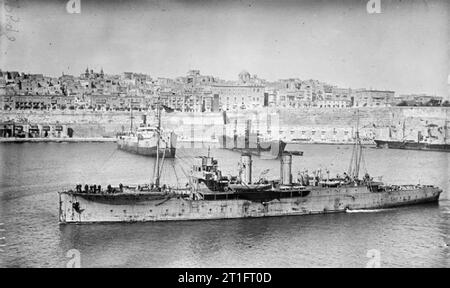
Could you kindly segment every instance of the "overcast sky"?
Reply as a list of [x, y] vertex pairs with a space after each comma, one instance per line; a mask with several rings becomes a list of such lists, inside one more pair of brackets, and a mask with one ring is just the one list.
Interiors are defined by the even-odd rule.
[[211, 75], [230, 80], [236, 79], [239, 72], [244, 70], [268, 80], [296, 77], [303, 79], [316, 79], [344, 87], [359, 88], [389, 89], [401, 93], [428, 93], [446, 96], [449, 71], [449, 1], [419, 0], [415, 1], [381, 0], [381, 14], [368, 14], [366, 10], [367, 0], [339, 1], [174, 1], [105, 1], [81, 0], [81, 14], [70, 14], [66, 12], [66, 0], [40, 1], [7, 0], [12, 3], [18, 1], [21, 8], [13, 8], [11, 14], [20, 21], [10, 23], [17, 32], [10, 32], [16, 39], [12, 42], [1, 35], [0, 42], [1, 55], [0, 70], [12, 70], [58, 76], [62, 73], [78, 75], [88, 66], [98, 71], [102, 66], [105, 73], [118, 74], [124, 71], [143, 72], [155, 77], [173, 77], [185, 75], [189, 69], [200, 69], [202, 74]]

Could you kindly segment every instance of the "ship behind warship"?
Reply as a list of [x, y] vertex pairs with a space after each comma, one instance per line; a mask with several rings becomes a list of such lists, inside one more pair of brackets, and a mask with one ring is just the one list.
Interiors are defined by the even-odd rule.
[[133, 119], [132, 110], [130, 106], [130, 131], [126, 133], [121, 133], [117, 135], [117, 148], [121, 150], [141, 155], [152, 157], [158, 157], [158, 155], [164, 155], [165, 158], [173, 158], [175, 157], [177, 142], [177, 135], [172, 131], [163, 131], [161, 124], [161, 115], [162, 109], [167, 111], [172, 109], [162, 105], [156, 110], [156, 125], [152, 126], [147, 124], [147, 118], [144, 114], [143, 122], [135, 131], [133, 128]]
[[219, 168], [218, 161], [209, 155], [196, 157], [186, 187], [173, 187], [160, 183], [162, 162], [158, 155], [154, 171], [154, 180], [151, 184], [137, 185], [120, 185], [116, 188], [109, 185], [105, 189], [95, 185], [77, 185], [74, 190], [59, 192], [59, 223], [125, 222], [220, 219], [334, 213], [365, 209], [379, 209], [438, 201], [442, 190], [437, 187], [429, 185], [386, 185], [381, 182], [375, 181], [366, 173], [363, 178], [359, 177], [360, 165], [363, 158], [363, 148], [360, 141], [355, 142], [349, 169], [343, 176], [333, 178], [325, 177], [318, 171], [311, 176], [306, 172], [299, 173], [294, 182], [292, 172], [292, 155], [286, 152], [282, 155], [280, 161], [280, 179], [269, 180], [262, 176], [253, 182], [252, 169], [252, 155], [245, 153], [241, 155], [238, 176], [225, 176]]
[[118, 149], [137, 154], [152, 157], [157, 157], [157, 154], [165, 154], [165, 158], [175, 158], [177, 138], [175, 132], [166, 132], [161, 131], [161, 135], [157, 133], [158, 128], [153, 126], [144, 126], [137, 129], [135, 131], [117, 136], [117, 145]]
[[[427, 151], [450, 152], [450, 144], [448, 134], [449, 129], [448, 126], [448, 119], [445, 123], [441, 128], [434, 124], [428, 124], [426, 128], [426, 133], [422, 133], [421, 131], [417, 131], [416, 139], [406, 139], [411, 135], [406, 135], [405, 130], [405, 121], [403, 121], [402, 132], [401, 136], [399, 139], [392, 136], [391, 127], [388, 127], [389, 137], [376, 139], [374, 141], [376, 144], [377, 148], [402, 149], [407, 150], [422, 150]], [[442, 138], [438, 137], [439, 134]]]
[[[218, 137], [219, 145], [220, 148], [247, 154], [258, 156], [262, 159], [268, 160], [275, 159], [279, 159], [285, 150], [287, 143], [278, 139], [266, 139], [260, 135], [259, 131], [252, 131], [252, 120], [246, 120], [246, 124], [243, 133], [238, 133], [237, 124], [237, 120], [234, 121], [234, 129], [232, 129], [232, 135], [228, 135], [227, 130], [228, 125], [226, 121], [224, 121], [224, 127], [223, 134]], [[301, 151], [296, 151], [296, 155], [300, 156], [304, 153]]]

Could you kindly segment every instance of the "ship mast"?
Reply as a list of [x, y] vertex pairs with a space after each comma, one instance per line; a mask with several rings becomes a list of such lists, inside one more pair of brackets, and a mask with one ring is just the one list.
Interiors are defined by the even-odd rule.
[[134, 131], [133, 130], [133, 112], [131, 100], [130, 101], [130, 132]]
[[443, 143], [444, 145], [447, 144], [447, 135], [448, 131], [447, 133], [448, 127], [448, 122], [449, 121], [445, 120], [444, 127], [444, 143]]
[[357, 120], [355, 136], [355, 141], [352, 153], [352, 156], [348, 173], [354, 180], [358, 179], [359, 177], [360, 164], [362, 159], [362, 145], [359, 133], [359, 110], [357, 110]]
[[405, 131], [406, 127], [405, 129], [405, 123], [406, 119], [403, 120], [402, 131], [402, 141], [405, 141]]
[[157, 136], [156, 156], [156, 160], [154, 172], [156, 173], [154, 179], [154, 180], [156, 187], [159, 187], [160, 183], [160, 158], [159, 154], [160, 146], [160, 142], [161, 116], [161, 109], [159, 99], [158, 100], [156, 108], [157, 124], [156, 130]]

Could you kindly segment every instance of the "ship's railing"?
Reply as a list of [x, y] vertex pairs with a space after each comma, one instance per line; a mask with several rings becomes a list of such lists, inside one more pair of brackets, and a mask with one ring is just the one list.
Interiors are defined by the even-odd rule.
[[407, 184], [405, 185], [395, 185], [381, 186], [387, 191], [402, 191], [413, 190], [422, 188], [427, 187], [435, 187], [431, 185], [424, 185], [416, 184], [418, 185], [411, 184]]
[[129, 192], [150, 192], [157, 192], [169, 194], [175, 194], [186, 195], [190, 193], [191, 188], [188, 184], [186, 187], [175, 187], [167, 185], [163, 185], [160, 187], [156, 186], [153, 184], [127, 185], [119, 184], [119, 186], [108, 185], [105, 190], [101, 185], [90, 185], [86, 184], [84, 185], [78, 184], [75, 186], [75, 190], [70, 189], [65, 191], [69, 193], [90, 194], [117, 194]]

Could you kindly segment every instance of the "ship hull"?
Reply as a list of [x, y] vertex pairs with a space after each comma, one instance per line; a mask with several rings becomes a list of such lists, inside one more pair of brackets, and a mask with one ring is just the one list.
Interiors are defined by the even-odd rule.
[[408, 142], [396, 141], [378, 140], [374, 140], [378, 148], [400, 149], [411, 150], [420, 150], [431, 151], [450, 152], [450, 144], [432, 144], [417, 142]]
[[280, 198], [267, 201], [252, 201], [245, 199], [213, 200], [194, 200], [184, 196], [144, 195], [86, 195], [70, 192], [59, 192], [60, 212], [60, 223], [126, 222], [193, 220], [224, 219], [258, 217], [287, 216], [332, 213], [344, 212], [348, 210], [379, 209], [433, 202], [437, 202], [442, 191], [435, 187], [424, 187], [406, 190], [383, 192], [370, 192], [367, 187], [325, 188], [313, 188], [305, 197]]
[[[127, 143], [118, 143], [117, 147], [121, 150], [132, 153], [145, 156], [152, 157], [156, 157], [157, 155], [157, 147], [155, 146], [146, 147], [144, 146], [134, 145]], [[176, 148], [162, 148], [164, 149], [159, 149], [159, 154], [160, 156], [165, 155], [165, 158], [174, 158], [176, 153]]]
[[159, 156], [167, 158], [174, 158], [176, 153], [176, 144], [177, 138], [174, 133], [170, 133], [169, 139], [167, 143], [161, 141], [159, 148], [159, 150], [157, 146], [157, 137], [139, 140], [138, 137], [130, 136], [119, 136], [117, 139], [117, 148], [124, 151], [140, 155], [151, 157], [157, 157], [159, 151]]

